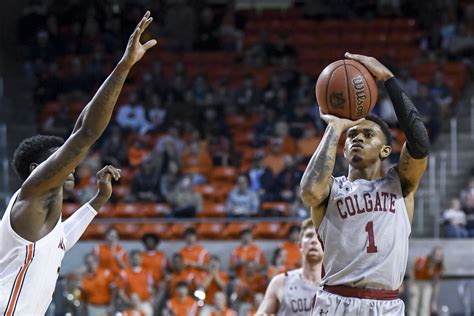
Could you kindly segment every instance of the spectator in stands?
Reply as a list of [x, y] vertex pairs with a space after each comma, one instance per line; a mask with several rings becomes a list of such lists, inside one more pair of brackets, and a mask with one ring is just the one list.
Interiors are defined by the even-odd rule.
[[184, 173], [192, 176], [192, 180], [193, 184], [202, 184], [207, 182], [213, 166], [211, 157], [210, 157], [206, 144], [202, 142], [197, 140], [193, 140], [190, 144], [188, 144], [184, 151], [182, 159], [182, 168]]
[[176, 0], [170, 3], [171, 5], [166, 14], [164, 24], [164, 32], [167, 38], [167, 46], [173, 50], [183, 50], [187, 51], [191, 49], [196, 37], [197, 23], [196, 13], [193, 7], [187, 4], [185, 0]]
[[267, 269], [267, 271], [266, 275], [268, 279], [269, 280], [270, 280], [275, 276], [286, 271], [287, 269], [287, 265], [286, 263], [288, 256], [285, 249], [279, 247], [274, 250], [272, 259], [271, 264]]
[[226, 9], [224, 15], [222, 19], [221, 26], [219, 31], [221, 47], [224, 51], [231, 52], [240, 52], [242, 48], [242, 39], [243, 35], [242, 33], [242, 29], [239, 29], [238, 22], [238, 14], [235, 10], [235, 1], [227, 1]]
[[205, 106], [210, 104], [211, 97], [212, 93], [212, 89], [210, 88], [209, 83], [207, 78], [204, 74], [201, 74], [197, 75], [191, 88], [193, 100], [198, 106]]
[[462, 206], [466, 214], [466, 219], [467, 221], [466, 228], [468, 231], [469, 237], [474, 237], [474, 177], [471, 177], [468, 184], [467, 188], [461, 191], [460, 196]]
[[270, 152], [266, 154], [266, 156], [264, 160], [264, 164], [271, 169], [274, 175], [279, 174], [284, 168], [284, 160], [285, 154], [282, 148], [283, 144], [283, 140], [280, 138], [272, 138], [270, 144]]
[[177, 316], [198, 315], [198, 305], [196, 301], [189, 295], [189, 284], [183, 281], [179, 281], [176, 285], [175, 289], [177, 294], [173, 297], [167, 301], [166, 307], [172, 314]]
[[184, 176], [168, 197], [167, 200], [170, 204], [172, 208], [172, 216], [177, 217], [194, 217], [202, 211], [203, 201], [201, 194], [193, 190], [192, 181], [191, 176]]
[[418, 83], [411, 75], [407, 68], [402, 68], [399, 73], [399, 74], [397, 78], [399, 82], [401, 87], [402, 87], [409, 97], [413, 98], [417, 96], [418, 94]]
[[125, 268], [127, 266], [128, 256], [126, 251], [122, 249], [119, 243], [119, 236], [118, 232], [114, 227], [110, 227], [105, 234], [105, 243], [101, 243], [96, 246], [94, 250], [94, 254], [98, 257], [99, 263], [99, 267], [105, 269], [110, 269], [114, 276], [118, 274], [120, 270]]
[[[310, 114], [307, 107], [305, 105], [304, 101], [299, 103], [294, 107], [287, 120], [289, 127], [289, 135], [293, 138], [298, 140], [302, 138], [306, 129], [309, 127], [312, 128], [314, 125], [314, 118]], [[297, 150], [297, 144], [296, 146], [296, 152]]]
[[181, 158], [185, 145], [184, 141], [180, 137], [180, 132], [177, 126], [173, 126], [168, 129], [167, 133], [159, 138], [155, 145], [154, 150], [158, 153], [164, 154], [173, 157], [168, 157], [168, 159], [175, 158]]
[[210, 257], [208, 273], [207, 271], [200, 283], [200, 287], [204, 290], [206, 294], [205, 303], [210, 305], [213, 301], [218, 292], [227, 292], [227, 286], [229, 282], [229, 277], [227, 273], [221, 270], [221, 263], [219, 257], [215, 255]]
[[65, 106], [61, 106], [58, 115], [50, 116], [44, 123], [42, 129], [45, 134], [51, 135], [58, 136], [66, 140], [71, 133], [75, 123], [71, 116], [70, 109], [67, 105]]
[[185, 230], [183, 235], [185, 243], [185, 246], [179, 251], [184, 261], [185, 268], [190, 269], [193, 271], [200, 270], [206, 270], [207, 266], [209, 262], [209, 254], [207, 250], [201, 245], [197, 244], [197, 233], [195, 227], [190, 227]]
[[203, 123], [198, 127], [202, 135], [212, 133], [216, 133], [225, 137], [230, 139], [231, 135], [230, 129], [225, 120], [223, 120], [221, 116], [216, 109], [208, 108], [204, 111], [202, 119], [201, 117], [199, 121]]
[[258, 264], [253, 261], [247, 261], [243, 266], [244, 271], [238, 278], [235, 287], [238, 297], [239, 302], [252, 303], [254, 296], [258, 293], [264, 293], [267, 285], [267, 281], [258, 271]]
[[227, 78], [221, 78], [218, 82], [214, 89], [213, 98], [213, 102], [216, 107], [221, 108], [225, 108], [234, 104], [235, 98], [234, 91], [229, 87], [229, 83]]
[[275, 181], [275, 188], [277, 192], [277, 199], [280, 201], [284, 201], [290, 203], [294, 201], [298, 197], [295, 194], [294, 188], [298, 185], [301, 179], [303, 173], [298, 169], [294, 160], [291, 155], [285, 155], [283, 160], [284, 164], [283, 170], [276, 176]]
[[317, 129], [311, 125], [304, 128], [302, 138], [298, 139], [297, 144], [297, 154], [302, 155], [305, 159], [309, 159], [314, 153], [314, 148], [318, 148], [317, 147], [321, 139], [321, 137], [317, 133]]
[[289, 126], [287, 122], [283, 121], [280, 121], [275, 124], [275, 136], [278, 138], [282, 139], [282, 151], [288, 155], [292, 155], [296, 154], [296, 143], [292, 136], [289, 135]]
[[468, 237], [468, 233], [466, 229], [467, 220], [465, 212], [461, 209], [461, 203], [459, 199], [456, 198], [451, 200], [451, 207], [443, 212], [443, 219], [446, 224], [446, 236], [452, 238], [461, 238]]
[[185, 269], [184, 261], [183, 256], [179, 253], [175, 253], [172, 258], [171, 267], [171, 272], [168, 277], [167, 283], [167, 287], [168, 293], [170, 297], [176, 297], [176, 287], [179, 282], [184, 282], [188, 284], [188, 287], [194, 286], [194, 279], [195, 277], [193, 271], [190, 269]]
[[218, 29], [219, 31], [219, 25], [216, 18], [215, 19], [214, 13], [210, 7], [206, 7], [201, 10], [198, 28], [198, 33], [195, 48], [200, 51], [211, 51], [219, 49], [220, 47]]
[[240, 233], [240, 245], [232, 251], [230, 259], [230, 269], [235, 272], [237, 276], [242, 276], [245, 272], [245, 265], [247, 262], [254, 261], [257, 265], [258, 271], [264, 268], [266, 262], [264, 254], [260, 247], [254, 244], [251, 230], [249, 229], [243, 229]]
[[110, 164], [115, 166], [119, 168], [128, 166], [128, 155], [126, 146], [124, 146], [122, 132], [118, 126], [112, 126], [110, 130], [110, 134], [105, 138], [100, 151], [100, 155], [102, 159], [102, 164], [105, 165]]
[[240, 174], [237, 178], [236, 185], [229, 194], [227, 200], [227, 212], [229, 216], [234, 217], [242, 217], [256, 215], [258, 212], [259, 203], [260, 203], [258, 195], [253, 190], [249, 188], [249, 181], [246, 175]]
[[245, 55], [244, 60], [245, 63], [252, 66], [257, 68], [264, 67], [270, 64], [271, 58], [272, 53], [274, 49], [274, 45], [272, 44], [266, 31], [261, 31], [258, 40], [250, 47], [247, 50], [244, 54]]
[[127, 131], [138, 132], [143, 126], [147, 125], [144, 106], [140, 102], [136, 93], [131, 93], [129, 97], [129, 102], [120, 106], [117, 113], [116, 119], [117, 123], [123, 130]]
[[247, 316], [252, 316], [256, 315], [257, 312], [259, 307], [263, 301], [264, 297], [264, 293], [256, 293], [254, 296], [251, 307], [250, 308], [246, 315]]
[[178, 185], [181, 179], [181, 171], [178, 162], [172, 160], [168, 162], [168, 163], [165, 169], [164, 174], [162, 174], [160, 182], [160, 191], [167, 201], [170, 199], [172, 193]]
[[421, 256], [416, 259], [411, 275], [410, 290], [410, 298], [409, 303], [408, 316], [430, 315], [431, 306], [437, 304], [437, 294], [433, 295], [433, 292], [437, 292], [437, 288], [439, 285], [439, 281], [444, 271], [444, 256], [442, 248], [437, 246], [432, 249], [430, 254], [426, 256]]
[[269, 201], [274, 199], [274, 195], [272, 190], [273, 186], [274, 178], [272, 172], [270, 168], [264, 165], [263, 161], [264, 159], [264, 152], [257, 152], [254, 157], [252, 166], [249, 170], [247, 174], [250, 181], [250, 189], [257, 193], [261, 201]]
[[295, 101], [296, 102], [300, 104], [307, 104], [307, 102], [312, 96], [314, 87], [313, 86], [313, 81], [309, 74], [307, 73], [301, 73], [299, 77], [299, 81], [298, 86], [295, 92], [294, 93], [293, 97]]
[[276, 71], [277, 75], [278, 75], [283, 86], [288, 91], [294, 91], [296, 88], [298, 84], [298, 74], [293, 68], [292, 60], [286, 56], [282, 58], [281, 59], [279, 66], [280, 66]]
[[[300, 219], [304, 219], [309, 217], [310, 216], [309, 211], [305, 204], [303, 202], [299, 193], [300, 189], [299, 185], [295, 187], [295, 195], [296, 197], [292, 204], [291, 202], [289, 213], [288, 216], [291, 217], [295, 217]], [[348, 169], [343, 169], [346, 170]]]
[[137, 250], [133, 250], [130, 254], [130, 266], [120, 271], [120, 274], [118, 279], [119, 295], [124, 302], [138, 307], [138, 310], [145, 314], [145, 316], [149, 316], [153, 315], [153, 309], [152, 302], [154, 286], [153, 277], [150, 271], [142, 267], [142, 260], [140, 252]]
[[227, 306], [227, 298], [225, 292], [220, 291], [215, 294], [213, 301], [214, 302], [213, 309], [210, 313], [209, 316], [237, 316], [237, 312], [231, 309]]
[[89, 253], [85, 257], [86, 270], [81, 281], [81, 298], [86, 306], [87, 310], [87, 315], [92, 316], [105, 316], [109, 314], [112, 302], [114, 285], [114, 277], [112, 273], [109, 269], [98, 267], [98, 258], [93, 253]]
[[157, 284], [164, 279], [167, 261], [166, 254], [162, 251], [156, 249], [159, 247], [160, 242], [160, 238], [156, 234], [150, 233], [145, 233], [142, 238], [142, 242], [144, 246], [145, 250], [141, 253], [142, 263], [142, 267], [147, 270], [152, 274], [155, 284]]
[[433, 98], [428, 86], [423, 84], [419, 84], [418, 89], [419, 94], [414, 100], [421, 115], [424, 123], [427, 127], [429, 131], [430, 140], [433, 144], [439, 134], [441, 127], [441, 113], [440, 106]]
[[133, 178], [131, 186], [131, 195], [127, 197], [127, 201], [132, 202], [138, 201], [139, 202], [161, 202], [165, 199], [161, 196], [160, 189], [160, 174], [150, 156], [148, 156], [141, 162], [140, 169]]
[[237, 89], [236, 95], [236, 99], [237, 105], [242, 107], [244, 109], [250, 108], [256, 104], [258, 104], [261, 98], [261, 93], [256, 85], [255, 78], [252, 74], [248, 74], [244, 77], [241, 89]]
[[152, 133], [160, 133], [163, 129], [167, 114], [167, 110], [163, 107], [159, 94], [153, 94], [150, 99], [148, 107], [146, 111], [146, 116], [147, 124], [141, 127], [140, 132], [141, 134]]
[[289, 270], [301, 267], [301, 253], [299, 244], [299, 240], [300, 228], [296, 225], [292, 225], [288, 231], [287, 238], [279, 247], [286, 251], [286, 269]]
[[446, 118], [448, 114], [452, 114], [455, 112], [449, 110], [453, 102], [453, 98], [451, 89], [445, 84], [444, 79], [444, 74], [441, 69], [436, 70], [434, 75], [434, 79], [430, 86], [430, 90], [431, 94], [435, 101], [441, 108], [442, 112]]
[[207, 145], [208, 143], [207, 151], [211, 154], [213, 166], [225, 166], [232, 165], [234, 161], [232, 157], [232, 144], [229, 138], [219, 133], [218, 130], [210, 130], [206, 135]]
[[276, 115], [275, 111], [271, 108], [265, 107], [261, 116], [261, 118], [257, 123], [254, 129], [254, 141], [253, 145], [256, 147], [262, 147], [266, 144], [267, 140], [270, 136], [274, 135], [275, 131]]
[[290, 44], [288, 42], [288, 38], [286, 34], [279, 34], [276, 43], [273, 45], [269, 56], [272, 64], [279, 64], [280, 61], [284, 58], [288, 58], [294, 61], [297, 57], [297, 52], [295, 48]]

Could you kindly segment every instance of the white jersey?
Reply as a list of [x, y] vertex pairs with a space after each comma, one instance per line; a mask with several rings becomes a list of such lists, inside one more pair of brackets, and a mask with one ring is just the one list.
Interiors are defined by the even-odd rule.
[[372, 181], [361, 179], [350, 182], [345, 176], [334, 179], [325, 215], [318, 229], [318, 233], [324, 247], [323, 272], [322, 285], [344, 285], [354, 287], [373, 289], [395, 290], [399, 288], [405, 274], [408, 255], [408, 241], [411, 229], [398, 174], [393, 168], [388, 171], [384, 177]]
[[27, 241], [14, 231], [10, 223], [11, 210], [19, 191], [12, 197], [0, 224], [0, 315], [26, 315], [31, 316], [44, 315], [51, 301], [59, 273], [60, 266], [66, 249], [66, 239], [61, 218], [51, 232], [36, 242]]
[[277, 315], [281, 315], [304, 316], [308, 315], [311, 310], [313, 303], [313, 299], [316, 292], [319, 288], [318, 286], [314, 287], [309, 284], [302, 279], [301, 274], [302, 268], [289, 271], [284, 274], [284, 286], [282, 299], [280, 303]]

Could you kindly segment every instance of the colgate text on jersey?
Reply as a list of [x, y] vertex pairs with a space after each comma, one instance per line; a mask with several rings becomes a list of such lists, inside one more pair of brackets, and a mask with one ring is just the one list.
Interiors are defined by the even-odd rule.
[[350, 216], [354, 216], [359, 214], [363, 214], [367, 212], [382, 212], [395, 213], [395, 202], [398, 198], [396, 194], [385, 192], [375, 192], [371, 194], [367, 192], [362, 195], [356, 194], [343, 197], [336, 201], [336, 205], [340, 215], [344, 219]]

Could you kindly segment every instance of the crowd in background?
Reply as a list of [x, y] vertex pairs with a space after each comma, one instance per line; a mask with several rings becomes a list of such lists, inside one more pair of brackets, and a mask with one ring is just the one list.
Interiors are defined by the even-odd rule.
[[442, 218], [446, 231], [446, 236], [452, 238], [459, 238], [474, 237], [474, 176], [471, 176], [467, 185], [460, 193], [459, 197], [451, 199], [451, 206], [442, 213]]
[[240, 233], [240, 243], [230, 254], [228, 267], [224, 267], [219, 257], [212, 254], [198, 242], [196, 231], [191, 227], [184, 232], [183, 238], [185, 245], [169, 258], [159, 248], [160, 238], [153, 234], [145, 234], [142, 239], [144, 249], [127, 252], [121, 246], [117, 230], [111, 228], [107, 231], [105, 242], [97, 245], [92, 252], [85, 256], [83, 271], [69, 275], [67, 279], [67, 294], [72, 293], [67, 309], [72, 313], [80, 314], [86, 311], [88, 316], [103, 315], [112, 312], [120, 311], [125, 315], [132, 315], [135, 311], [143, 315], [237, 315], [235, 311], [239, 311], [241, 315], [253, 315], [260, 304], [269, 281], [274, 275], [300, 267], [301, 259], [299, 244], [299, 227], [293, 226], [288, 230], [287, 240], [283, 242], [274, 250], [272, 258], [266, 258], [261, 248], [253, 242], [251, 230], [243, 229]]

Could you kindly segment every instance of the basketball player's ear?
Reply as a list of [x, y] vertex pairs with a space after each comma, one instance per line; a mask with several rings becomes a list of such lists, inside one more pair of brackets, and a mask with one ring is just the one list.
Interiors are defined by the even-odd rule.
[[383, 160], [388, 157], [391, 153], [392, 151], [392, 147], [387, 145], [384, 145], [381, 150], [379, 156], [381, 159], [382, 160]]
[[29, 167], [30, 174], [39, 164], [37, 163], [31, 163]]

